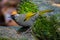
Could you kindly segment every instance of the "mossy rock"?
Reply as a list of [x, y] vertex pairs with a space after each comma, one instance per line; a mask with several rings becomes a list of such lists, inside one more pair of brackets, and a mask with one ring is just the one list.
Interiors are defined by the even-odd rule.
[[59, 37], [60, 39], [60, 33], [59, 33], [56, 31], [59, 25], [60, 28], [59, 22], [56, 20], [56, 16], [55, 15], [51, 15], [53, 16], [50, 16], [48, 19], [47, 16], [39, 16], [36, 21], [32, 28], [32, 33], [37, 39], [42, 40], [60, 40]]

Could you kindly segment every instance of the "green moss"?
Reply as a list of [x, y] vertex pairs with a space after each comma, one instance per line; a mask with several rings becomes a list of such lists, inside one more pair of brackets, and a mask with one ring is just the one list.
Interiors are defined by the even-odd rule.
[[0, 40], [15, 40], [17, 39], [9, 38], [0, 37]]
[[60, 39], [60, 36], [56, 30], [57, 30], [57, 26], [60, 24], [57, 23], [60, 23], [55, 20], [57, 19], [56, 16], [55, 17], [54, 15], [50, 17], [48, 21], [48, 18], [45, 16], [39, 16], [36, 21], [33, 27], [32, 28], [32, 32], [34, 36], [40, 40], [56, 40], [60, 40], [59, 37]]
[[0, 37], [0, 40], [11, 40], [11, 39]]
[[29, 39], [22, 37], [24, 38], [20, 38], [20, 40], [27, 40]]
[[[0, 40], [16, 40], [18, 39], [12, 38], [10, 38], [0, 37]], [[23, 37], [18, 40], [28, 40], [29, 39]]]
[[37, 5], [36, 5], [28, 0], [24, 1], [22, 0], [18, 6], [18, 11], [19, 15], [21, 13], [33, 12], [37, 12], [38, 11], [37, 7], [38, 9]]

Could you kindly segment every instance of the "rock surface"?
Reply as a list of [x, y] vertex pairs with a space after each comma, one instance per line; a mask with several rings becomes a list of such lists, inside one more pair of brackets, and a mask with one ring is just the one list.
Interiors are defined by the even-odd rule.
[[[53, 15], [53, 14], [60, 14], [60, 7], [55, 6], [51, 5], [49, 2], [51, 2], [52, 0], [33, 0], [32, 2], [35, 3], [38, 7], [39, 10], [46, 10], [47, 9], [55, 10], [53, 12], [48, 13], [50, 15], [51, 14]], [[59, 1], [59, 0], [56, 1]], [[53, 0], [54, 1], [54, 0]]]
[[32, 34], [30, 32], [26, 33], [22, 33], [18, 34], [17, 31], [17, 29], [15, 29], [20, 27], [6, 27], [0, 26], [0, 37], [7, 38], [13, 38], [17, 40], [34, 40]]
[[6, 38], [4, 37], [8, 38], [12, 38], [19, 39], [20, 37], [19, 33], [18, 35], [16, 31], [17, 30], [7, 27], [0, 27], [0, 37], [2, 37]]

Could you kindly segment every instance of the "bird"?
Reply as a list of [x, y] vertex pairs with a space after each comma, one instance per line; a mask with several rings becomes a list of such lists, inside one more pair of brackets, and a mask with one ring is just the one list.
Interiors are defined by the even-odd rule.
[[[26, 21], [30, 19], [30, 18], [37, 14], [38, 13], [28, 12], [26, 15], [25, 19], [23, 20]], [[39, 16], [42, 15], [46, 14], [48, 12], [52, 12], [54, 10], [50, 10], [46, 9], [48, 10], [43, 10], [38, 12]]]

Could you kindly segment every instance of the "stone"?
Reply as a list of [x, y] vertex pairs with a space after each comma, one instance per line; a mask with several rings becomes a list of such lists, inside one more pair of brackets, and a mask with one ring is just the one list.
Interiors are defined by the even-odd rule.
[[20, 35], [18, 34], [16, 30], [9, 27], [2, 27], [4, 26], [0, 27], [0, 37], [7, 38], [13, 38], [19, 40], [20, 39]]

